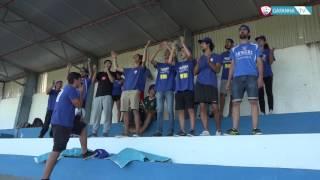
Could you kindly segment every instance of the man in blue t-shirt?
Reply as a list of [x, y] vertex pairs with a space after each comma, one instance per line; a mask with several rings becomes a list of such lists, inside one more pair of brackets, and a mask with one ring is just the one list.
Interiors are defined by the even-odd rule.
[[211, 105], [215, 120], [216, 128], [216, 135], [221, 135], [221, 121], [218, 103], [218, 99], [217, 78], [216, 74], [220, 72], [221, 66], [221, 57], [217, 54], [213, 53], [214, 48], [214, 44], [210, 38], [207, 37], [198, 41], [200, 45], [203, 52], [201, 56], [197, 61], [195, 68], [195, 72], [198, 76], [195, 88], [195, 102], [200, 105], [200, 113], [201, 119], [204, 129], [200, 135], [205, 136], [209, 136], [210, 134], [208, 124], [208, 120], [207, 105]]
[[[39, 135], [39, 138], [43, 138], [47, 132], [49, 128], [51, 120], [51, 118], [54, 108], [56, 100], [56, 99], [58, 95], [61, 90], [63, 83], [62, 81], [56, 81], [58, 82], [53, 81], [52, 86], [50, 87], [46, 90], [46, 94], [49, 95], [48, 102], [47, 110], [44, 123]], [[52, 137], [52, 130], [50, 130], [50, 137]]]
[[232, 77], [232, 99], [233, 103], [232, 108], [233, 128], [228, 130], [226, 134], [235, 135], [239, 135], [240, 106], [240, 104], [244, 95], [244, 92], [247, 92], [248, 98], [251, 105], [252, 120], [253, 124], [252, 134], [256, 135], [261, 134], [261, 130], [258, 127], [258, 119], [259, 113], [257, 99], [258, 101], [258, 87], [263, 87], [263, 64], [260, 51], [258, 45], [253, 43], [249, 42], [250, 36], [250, 28], [246, 25], [241, 25], [239, 29], [240, 44], [232, 48], [230, 53], [230, 57], [232, 60], [231, 66], [229, 71], [229, 75], [227, 85], [227, 90], [230, 90], [231, 82]]
[[[234, 41], [232, 39], [228, 38], [225, 42], [225, 47], [226, 51], [225, 51], [220, 55], [222, 60], [222, 70], [220, 88], [220, 113], [222, 118], [223, 116], [224, 109], [225, 103], [225, 99], [228, 95], [229, 94], [226, 89], [229, 73], [229, 69], [231, 65], [230, 50], [233, 46], [234, 45]], [[232, 105], [232, 101], [230, 96], [229, 111], [228, 116], [230, 116], [232, 111], [231, 112]]]
[[75, 107], [79, 108], [82, 107], [83, 99], [83, 86], [81, 86], [81, 74], [74, 72], [68, 73], [68, 83], [56, 98], [56, 102], [51, 121], [53, 132], [53, 141], [54, 143], [52, 152], [51, 152], [47, 161], [42, 179], [49, 179], [49, 178], [59, 156], [62, 151], [65, 150], [71, 134], [75, 134], [80, 135], [80, 142], [82, 150], [83, 159], [87, 159], [94, 156], [95, 153], [87, 150], [87, 137], [86, 124], [79, 119], [75, 119]]
[[275, 60], [274, 55], [274, 49], [270, 49], [265, 36], [261, 35], [263, 36], [259, 36], [255, 39], [258, 44], [260, 49], [262, 53], [263, 67], [263, 73], [264, 87], [260, 88], [259, 91], [259, 101], [260, 109], [261, 113], [266, 114], [265, 107], [264, 89], [266, 91], [268, 101], [269, 113], [270, 114], [274, 113], [273, 112], [273, 103], [274, 105], [273, 98], [273, 92], [272, 88], [273, 80], [273, 74], [271, 66]]
[[145, 68], [147, 50], [150, 44], [149, 40], [144, 49], [143, 55], [137, 54], [133, 55], [134, 66], [130, 68], [122, 68], [118, 66], [117, 59], [117, 54], [113, 51], [111, 52], [115, 67], [116, 71], [122, 72], [125, 78], [124, 82], [122, 95], [120, 104], [121, 112], [123, 112], [124, 117], [124, 126], [125, 124], [123, 135], [128, 137], [129, 133], [129, 110], [133, 110], [136, 132], [133, 136], [135, 137], [140, 135], [140, 119], [139, 108], [140, 96], [142, 85], [145, 85], [145, 80], [146, 66]]
[[[157, 130], [154, 135], [155, 136], [162, 136], [163, 126], [163, 121], [164, 105], [166, 101], [167, 106], [167, 110], [169, 118], [169, 126], [167, 136], [173, 136], [174, 132], [174, 113], [173, 109], [174, 97], [174, 84], [175, 73], [174, 66], [168, 63], [169, 58], [170, 54], [170, 50], [166, 42], [162, 42], [159, 46], [158, 50], [152, 57], [150, 61], [153, 66], [157, 69], [156, 88], [157, 115]], [[165, 49], [163, 58], [164, 60], [163, 62], [159, 62], [155, 61], [155, 57], [161, 50]]]
[[190, 129], [187, 135], [194, 136], [195, 134], [195, 121], [194, 98], [194, 69], [196, 62], [192, 57], [191, 50], [186, 46], [185, 42], [184, 37], [180, 37], [180, 42], [182, 47], [178, 51], [178, 60], [177, 62], [173, 60], [176, 49], [176, 45], [173, 43], [169, 59], [169, 64], [175, 65], [176, 76], [175, 77], [175, 109], [178, 113], [179, 120], [180, 130], [177, 135], [182, 136], [186, 136], [185, 127], [185, 110], [187, 110], [190, 120]]

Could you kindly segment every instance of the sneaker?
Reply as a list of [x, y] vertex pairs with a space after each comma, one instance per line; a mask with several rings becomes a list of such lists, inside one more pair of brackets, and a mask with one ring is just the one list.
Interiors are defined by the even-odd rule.
[[217, 130], [215, 135], [217, 136], [221, 136], [222, 135], [222, 131], [221, 130]]
[[94, 157], [96, 154], [95, 152], [91, 151], [88, 150], [85, 154], [82, 155], [84, 160], [86, 160]]
[[133, 134], [132, 137], [140, 137], [140, 135], [138, 134]]
[[227, 130], [226, 134], [229, 135], [240, 135], [239, 131], [236, 129], [232, 128], [232, 129]]
[[157, 132], [152, 135], [155, 137], [161, 137], [162, 135], [162, 133], [158, 132]]
[[259, 129], [257, 128], [252, 130], [252, 135], [262, 135], [262, 131]]
[[194, 130], [190, 130], [188, 134], [186, 135], [191, 136], [195, 136], [195, 131]]
[[110, 135], [107, 133], [103, 133], [103, 137], [108, 137]]
[[90, 137], [98, 137], [97, 133], [93, 133], [88, 136]]
[[187, 134], [183, 131], [179, 131], [177, 135], [178, 136], [187, 136]]
[[269, 110], [269, 115], [273, 114], [273, 110], [271, 110], [273, 109]]
[[202, 136], [210, 136], [210, 132], [205, 130], [199, 135]]

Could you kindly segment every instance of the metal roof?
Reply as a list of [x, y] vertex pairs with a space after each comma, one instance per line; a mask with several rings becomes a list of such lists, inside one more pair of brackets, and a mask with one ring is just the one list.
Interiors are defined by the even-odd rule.
[[316, 2], [311, 0], [289, 0], [285, 1], [269, 0], [264, 1], [258, 0], [0, 0], [0, 81], [7, 81], [23, 76], [27, 71], [38, 72], [43, 72], [64, 66], [69, 62], [81, 62], [88, 56], [99, 57], [106, 55], [111, 50], [122, 50], [140, 47], [149, 39], [155, 42], [175, 37], [181, 34], [184, 27], [195, 33], [210, 28], [218, 28], [229, 24], [254, 18], [259, 16], [258, 8], [262, 5], [301, 5], [312, 4]]

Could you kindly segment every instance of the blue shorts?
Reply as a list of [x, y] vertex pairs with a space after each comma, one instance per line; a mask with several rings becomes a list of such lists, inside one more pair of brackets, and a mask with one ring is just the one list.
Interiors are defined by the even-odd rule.
[[250, 100], [257, 100], [258, 98], [258, 85], [257, 81], [258, 77], [256, 76], [248, 75], [250, 76], [242, 76], [234, 77], [232, 83], [232, 101], [235, 102], [241, 102], [243, 98], [245, 92], [247, 92], [248, 98]]

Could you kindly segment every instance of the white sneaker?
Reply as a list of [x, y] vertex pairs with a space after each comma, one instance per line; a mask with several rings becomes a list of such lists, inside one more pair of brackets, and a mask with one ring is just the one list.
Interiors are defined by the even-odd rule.
[[210, 135], [209, 131], [204, 131], [199, 135], [202, 136], [210, 136]]
[[137, 134], [133, 134], [132, 137], [141, 137]]
[[217, 136], [221, 136], [222, 134], [221, 130], [217, 130], [215, 135]]
[[269, 113], [269, 115], [273, 114], [273, 110], [270, 110]]

